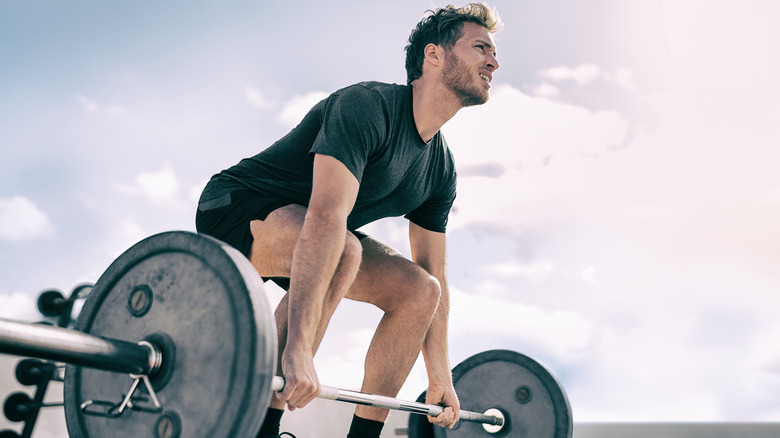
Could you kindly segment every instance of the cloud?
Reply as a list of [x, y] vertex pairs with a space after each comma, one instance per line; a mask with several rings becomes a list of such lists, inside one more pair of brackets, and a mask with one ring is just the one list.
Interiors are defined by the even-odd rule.
[[587, 64], [582, 64], [576, 67], [572, 68], [564, 66], [553, 67], [542, 71], [539, 74], [542, 78], [554, 81], [574, 81], [582, 85], [588, 84], [601, 76], [601, 71], [598, 66], [589, 63]]
[[177, 205], [181, 203], [180, 194], [180, 181], [176, 173], [170, 164], [165, 164], [162, 169], [157, 171], [143, 172], [137, 175], [132, 184], [123, 183], [117, 184], [114, 187], [119, 193], [137, 196], [141, 196], [157, 204], [173, 204]]
[[616, 71], [612, 79], [615, 83], [626, 89], [631, 90], [635, 90], [636, 88], [632, 71], [626, 68], [621, 68]]
[[264, 94], [261, 90], [248, 86], [244, 88], [244, 95], [247, 101], [254, 107], [260, 109], [266, 109], [273, 108], [277, 105], [275, 103], [267, 100]]
[[506, 169], [501, 163], [480, 163], [478, 164], [467, 164], [459, 168], [458, 172], [458, 176], [461, 177], [480, 176], [492, 178], [497, 178], [505, 173]]
[[50, 236], [53, 232], [53, 227], [47, 215], [40, 210], [34, 203], [25, 197], [19, 196], [15, 196], [10, 198], [0, 198], [0, 239], [12, 241], [23, 241]]
[[609, 145], [622, 144], [629, 126], [618, 113], [609, 111], [590, 111], [584, 108], [565, 103], [529, 96], [509, 85], [497, 85], [492, 92], [491, 100], [481, 107], [462, 110], [442, 129], [460, 165], [472, 165], [484, 163], [488, 158], [494, 160], [498, 159], [507, 170], [548, 165], [556, 160], [580, 156], [599, 156], [606, 152]]
[[37, 305], [35, 300], [25, 293], [19, 292], [15, 292], [8, 294], [0, 294], [0, 317], [21, 321], [38, 321], [42, 319], [41, 314], [37, 312]]
[[547, 83], [543, 83], [538, 85], [533, 88], [532, 93], [534, 96], [546, 98], [551, 99], [556, 98], [561, 94], [560, 90], [556, 87]]
[[[619, 68], [613, 73], [605, 71], [596, 65], [591, 63], [586, 63], [575, 67], [559, 66], [546, 69], [539, 72], [538, 76], [543, 79], [555, 82], [562, 82], [571, 81], [581, 85], [587, 85], [599, 79], [608, 83], [612, 83], [629, 90], [635, 90], [635, 86], [632, 71], [627, 68]], [[548, 84], [536, 88], [538, 93], [549, 94], [556, 88]], [[554, 95], [558, 93], [551, 93]]]
[[328, 96], [328, 93], [318, 91], [314, 91], [301, 95], [296, 94], [287, 102], [283, 106], [276, 120], [288, 127], [293, 128], [300, 122], [308, 111], [317, 103]]
[[99, 106], [96, 101], [90, 99], [82, 95], [78, 95], [77, 100], [78, 102], [84, 110], [91, 113], [99, 110]]
[[193, 205], [197, 204], [203, 191], [210, 179], [211, 178], [205, 178], [197, 183], [192, 185], [189, 190], [188, 197], [189, 201], [193, 203]]
[[496, 328], [500, 327], [501, 336], [515, 339], [514, 344], [529, 343], [540, 346], [560, 357], [592, 346], [600, 337], [598, 324], [587, 319], [577, 312], [565, 310], [546, 310], [514, 300], [510, 301], [487, 296], [483, 294], [464, 293], [455, 288], [451, 288], [452, 301], [451, 318], [451, 329], [453, 340], [468, 337], [495, 336]]
[[120, 114], [126, 112], [126, 107], [122, 105], [118, 104], [110, 104], [105, 106], [101, 106], [96, 100], [89, 98], [83, 95], [77, 95], [76, 97], [77, 101], [83, 110], [89, 113], [100, 113], [100, 112], [113, 115], [114, 114]]

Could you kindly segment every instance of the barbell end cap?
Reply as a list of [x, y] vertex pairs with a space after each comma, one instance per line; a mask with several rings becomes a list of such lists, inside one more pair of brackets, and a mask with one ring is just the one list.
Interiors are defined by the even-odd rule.
[[271, 385], [271, 389], [276, 392], [282, 392], [284, 389], [286, 382], [284, 378], [279, 376], [273, 376]]

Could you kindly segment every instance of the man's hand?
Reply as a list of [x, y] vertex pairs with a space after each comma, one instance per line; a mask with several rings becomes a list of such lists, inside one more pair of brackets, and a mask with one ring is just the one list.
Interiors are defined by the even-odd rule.
[[306, 351], [298, 352], [292, 351], [285, 349], [282, 360], [282, 364], [285, 380], [285, 385], [283, 390], [279, 395], [287, 404], [290, 411], [303, 407], [319, 395], [321, 391], [320, 386], [313, 362], [313, 357], [311, 353]]
[[444, 411], [436, 417], [427, 416], [430, 422], [442, 427], [448, 427], [452, 429], [459, 419], [460, 404], [454, 389], [453, 385], [443, 385], [431, 383], [426, 394], [426, 403], [445, 407]]

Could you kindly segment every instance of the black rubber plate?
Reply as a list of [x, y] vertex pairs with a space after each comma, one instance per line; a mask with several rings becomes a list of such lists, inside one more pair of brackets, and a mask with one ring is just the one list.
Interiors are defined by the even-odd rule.
[[[89, 400], [119, 403], [133, 381], [128, 375], [71, 366], [67, 368], [64, 388], [66, 417], [70, 436], [90, 438], [155, 437], [161, 432], [168, 437], [255, 437], [271, 397], [271, 378], [275, 374], [276, 354], [276, 337], [271, 310], [263, 294], [262, 280], [246, 258], [233, 248], [212, 238], [187, 232], [171, 232], [156, 235], [138, 243], [119, 257], [100, 278], [85, 303], [75, 328], [90, 334], [137, 342], [148, 338], [162, 343], [166, 372], [152, 379], [164, 408], [161, 414], [132, 410], [117, 418], [107, 418], [83, 414], [79, 406]], [[151, 304], [133, 309], [130, 294], [135, 290], [150, 290]]]

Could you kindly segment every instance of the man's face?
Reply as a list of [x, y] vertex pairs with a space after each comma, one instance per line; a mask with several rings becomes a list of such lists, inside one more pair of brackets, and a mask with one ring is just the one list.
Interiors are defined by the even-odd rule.
[[446, 51], [445, 63], [442, 72], [442, 77], [444, 85], [454, 92], [464, 107], [482, 104], [488, 101], [490, 84], [493, 73], [499, 66], [496, 56], [495, 45], [488, 31], [479, 24], [467, 22], [463, 24], [461, 37], [451, 49]]

